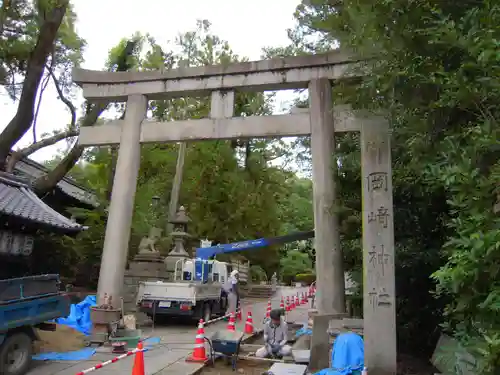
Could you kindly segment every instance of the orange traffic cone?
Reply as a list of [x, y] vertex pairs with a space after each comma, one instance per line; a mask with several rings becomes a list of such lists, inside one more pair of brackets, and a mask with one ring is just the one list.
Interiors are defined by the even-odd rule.
[[195, 344], [194, 351], [186, 359], [187, 362], [206, 362], [208, 359], [206, 355], [205, 348], [205, 341], [204, 322], [202, 318], [199, 322], [198, 328], [195, 340]]
[[292, 310], [296, 308], [295, 303], [294, 297], [292, 295], [291, 298], [290, 310]]
[[253, 323], [252, 314], [250, 310], [248, 312], [247, 319], [245, 324], [244, 333], [247, 334], [252, 334], [254, 333], [253, 328]]
[[289, 296], [287, 296], [286, 299], [286, 312], [290, 312], [291, 310], [291, 306]]
[[233, 313], [231, 313], [230, 316], [227, 328], [228, 331], [235, 331], [235, 317]]
[[280, 305], [280, 309], [284, 309], [285, 308], [284, 304], [284, 300], [282, 296], [281, 298]]
[[266, 311], [266, 319], [270, 319], [270, 315], [272, 308], [271, 301], [269, 298]]
[[136, 348], [142, 351], [139, 351], [135, 354], [134, 363], [132, 371], [132, 375], [145, 375], [144, 354], [142, 350], [143, 346], [142, 342], [139, 342]]
[[296, 295], [295, 300], [296, 307], [299, 307], [301, 305], [300, 302], [298, 295], [297, 297]]

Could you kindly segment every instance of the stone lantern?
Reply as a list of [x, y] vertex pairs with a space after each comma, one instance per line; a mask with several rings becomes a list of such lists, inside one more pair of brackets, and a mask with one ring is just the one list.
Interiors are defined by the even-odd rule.
[[173, 232], [170, 234], [173, 240], [173, 248], [167, 256], [164, 261], [167, 269], [170, 273], [174, 272], [177, 261], [183, 259], [187, 259], [190, 257], [188, 252], [185, 249], [186, 240], [191, 237], [187, 232], [190, 219], [187, 215], [184, 207], [181, 206], [174, 217], [170, 219], [170, 222], [173, 226]]

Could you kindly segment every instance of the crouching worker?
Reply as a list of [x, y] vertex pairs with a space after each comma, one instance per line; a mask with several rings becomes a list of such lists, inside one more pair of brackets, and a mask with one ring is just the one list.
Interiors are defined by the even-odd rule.
[[287, 338], [288, 329], [287, 324], [281, 316], [282, 314], [282, 310], [276, 309], [270, 312], [270, 320], [265, 323], [264, 330], [264, 338], [265, 346], [258, 349], [255, 355], [260, 358], [273, 357], [281, 357], [291, 355], [292, 348], [287, 344], [288, 339]]

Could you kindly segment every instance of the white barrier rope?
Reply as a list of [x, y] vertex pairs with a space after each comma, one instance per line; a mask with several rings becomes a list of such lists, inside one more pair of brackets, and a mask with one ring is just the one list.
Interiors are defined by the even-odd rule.
[[90, 368], [84, 370], [80, 372], [76, 373], [76, 375], [83, 375], [88, 373], [102, 368], [108, 365], [116, 362], [120, 360], [135, 354], [139, 352], [143, 352], [148, 350], [146, 349], [139, 349], [137, 348], [133, 350], [109, 360], [96, 365]]

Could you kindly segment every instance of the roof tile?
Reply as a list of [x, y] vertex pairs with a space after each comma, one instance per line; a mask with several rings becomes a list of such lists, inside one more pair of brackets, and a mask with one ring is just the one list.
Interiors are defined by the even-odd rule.
[[4, 214], [14, 216], [34, 222], [71, 231], [80, 231], [86, 228], [74, 222], [57, 212], [47, 205], [25, 184], [14, 178], [10, 178], [3, 174], [0, 177], [0, 212]]

